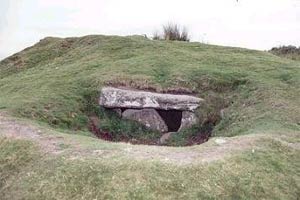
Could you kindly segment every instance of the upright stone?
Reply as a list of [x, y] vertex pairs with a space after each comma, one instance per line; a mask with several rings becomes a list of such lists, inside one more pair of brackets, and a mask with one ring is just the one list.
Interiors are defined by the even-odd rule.
[[183, 111], [182, 114], [181, 127], [180, 125], [179, 131], [184, 130], [182, 129], [188, 128], [200, 122], [199, 121], [199, 120], [195, 114], [195, 113], [187, 111]]
[[156, 130], [163, 133], [168, 131], [168, 128], [164, 121], [155, 109], [145, 109], [141, 110], [127, 109], [122, 113], [122, 117], [126, 119], [128, 119], [136, 121], [144, 125], [148, 128], [154, 130]]

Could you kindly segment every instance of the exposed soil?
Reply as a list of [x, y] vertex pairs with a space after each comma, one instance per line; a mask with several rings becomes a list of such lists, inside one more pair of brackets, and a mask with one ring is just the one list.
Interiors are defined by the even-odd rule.
[[[97, 138], [108, 141], [115, 142], [123, 142], [138, 145], [142, 144], [147, 145], [171, 146], [179, 146], [177, 145], [171, 145], [167, 143], [163, 144], [160, 143], [160, 137], [164, 135], [163, 134], [162, 132], [161, 136], [155, 139], [149, 139], [139, 138], [121, 137], [115, 138], [113, 133], [107, 131], [103, 131], [100, 126], [101, 123], [98, 117], [94, 116], [89, 118], [89, 122], [88, 127], [89, 131], [93, 133]], [[206, 122], [199, 130], [199, 131], [195, 133], [191, 136], [187, 138], [186, 137], [186, 141], [184, 145], [178, 145], [181, 146], [190, 146], [202, 144], [208, 141], [211, 136], [213, 128], [216, 125], [210, 122]], [[180, 127], [181, 123], [181, 117], [182, 116], [177, 113], [173, 113], [169, 116], [165, 112], [161, 113], [163, 114], [159, 113], [166, 122], [168, 126], [168, 131], [171, 132], [177, 132]], [[176, 122], [178, 123], [174, 123], [174, 121]]]
[[161, 93], [176, 94], [195, 95], [197, 94], [197, 92], [187, 87], [181, 87], [177, 86], [175, 87], [161, 88], [161, 86], [157, 85], [156, 85], [153, 83], [148, 82], [144, 80], [143, 81], [135, 80], [136, 81], [128, 80], [121, 80], [123, 81], [117, 80], [106, 81], [105, 85], [108, 86], [124, 89], [137, 90], [141, 90], [145, 91]]
[[[208, 107], [208, 109], [201, 109], [205, 111], [200, 111], [201, 118], [199, 124], [188, 135], [184, 136], [184, 142], [181, 140], [180, 144], [175, 142], [163, 144], [160, 143], [160, 138], [164, 133], [156, 138], [146, 140], [142, 137], [137, 136], [137, 134], [131, 134], [136, 136], [134, 137], [130, 137], [119, 129], [116, 132], [113, 128], [109, 129], [106, 127], [102, 129], [101, 121], [102, 117], [97, 117], [97, 113], [99, 112], [98, 91], [86, 96], [87, 105], [85, 109], [89, 119], [88, 126], [89, 131], [99, 138], [107, 141], [120, 142], [128, 142], [132, 144], [161, 145], [170, 146], [189, 146], [202, 144], [208, 141], [212, 134], [214, 128], [221, 120], [222, 110], [229, 106], [229, 100], [215, 95], [209, 95], [206, 99], [204, 107]], [[173, 94], [182, 95], [193, 95], [197, 96], [195, 91], [190, 89], [187, 87], [178, 87], [178, 86], [166, 88], [161, 88], [161, 86], [151, 83], [146, 80], [111, 80], [104, 83], [106, 84], [104, 85], [118, 88], [131, 90]], [[169, 133], [178, 132], [181, 125], [182, 111], [172, 110], [157, 110], [157, 111], [167, 125]], [[126, 108], [117, 108], [117, 114], [119, 117]], [[90, 110], [91, 107], [94, 107], [98, 110]], [[107, 110], [112, 111], [115, 109], [108, 109]], [[203, 89], [207, 91], [211, 89]]]
[[91, 132], [98, 138], [108, 141], [112, 141], [113, 139], [112, 135], [110, 133], [102, 131], [101, 130], [99, 126], [100, 123], [98, 118], [95, 116], [91, 117], [90, 118], [89, 123], [89, 127], [88, 127]]
[[[58, 154], [62, 154], [70, 159], [84, 159], [90, 157], [97, 159], [119, 156], [129, 157], [133, 159], [144, 160], [151, 161], [151, 160], [164, 162], [176, 165], [181, 165], [203, 163], [226, 159], [226, 158], [246, 150], [252, 151], [260, 147], [258, 141], [265, 139], [273, 139], [290, 148], [299, 149], [299, 143], [290, 143], [285, 140], [287, 136], [283, 134], [274, 136], [257, 134], [255, 135], [242, 136], [229, 138], [215, 138], [211, 140], [203, 145], [190, 147], [181, 148], [140, 145], [133, 145], [122, 143], [118, 143], [116, 149], [112, 144], [112, 149], [107, 149], [107, 145], [101, 146], [104, 142], [99, 140], [99, 146], [89, 147], [83, 145], [80, 141], [63, 134], [33, 125], [23, 121], [13, 118], [2, 112], [0, 112], [0, 136], [17, 139], [23, 139], [32, 141], [40, 146], [41, 150], [46, 153], [58, 155]], [[98, 142], [91, 138], [90, 138], [90, 142]], [[68, 147], [63, 149], [62, 146]]]
[[189, 146], [202, 144], [208, 141], [211, 136], [213, 129], [213, 128], [215, 125], [211, 123], [208, 123], [203, 125], [203, 129], [199, 133], [194, 136], [190, 137], [187, 142], [187, 145], [185, 146]]
[[25, 139], [30, 140], [37, 141], [44, 151], [48, 153], [55, 154], [59, 154], [60, 150], [59, 145], [64, 142], [64, 138], [62, 137], [57, 136], [53, 135], [43, 135], [42, 133], [43, 131], [37, 127], [33, 126], [17, 120], [13, 118], [9, 117], [4, 113], [0, 113], [0, 135], [7, 137], [9, 137], [19, 139]]

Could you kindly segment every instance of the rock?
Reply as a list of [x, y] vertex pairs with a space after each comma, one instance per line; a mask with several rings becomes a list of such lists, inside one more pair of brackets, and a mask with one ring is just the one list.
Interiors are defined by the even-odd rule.
[[170, 132], [163, 134], [159, 140], [159, 144], [164, 145], [162, 144], [166, 144], [167, 140], [169, 140], [169, 138], [173, 135], [171, 134], [176, 134], [176, 132]]
[[226, 140], [221, 138], [217, 138], [216, 140], [215, 138], [215, 142], [220, 145], [226, 143]]
[[199, 107], [199, 105], [205, 100], [193, 96], [185, 95], [162, 94], [158, 93], [142, 91], [137, 91], [131, 90], [121, 89], [110, 87], [104, 87], [101, 91], [100, 99], [99, 100], [99, 104], [107, 108], [133, 108], [137, 109], [150, 108], [166, 110], [180, 110], [184, 111], [187, 110], [192, 111]]
[[140, 110], [128, 109], [122, 113], [122, 116], [123, 118], [133, 120], [139, 122], [144, 125], [148, 128], [154, 130], [156, 130], [163, 133], [168, 131], [168, 128], [164, 121], [155, 109], [144, 109]]
[[188, 128], [200, 122], [199, 121], [199, 120], [195, 114], [195, 113], [187, 111], [183, 111], [182, 114], [181, 125], [179, 129], [179, 131], [184, 130], [182, 129]]
[[220, 115], [221, 119], [224, 119], [225, 117], [225, 110], [223, 109], [220, 110]]

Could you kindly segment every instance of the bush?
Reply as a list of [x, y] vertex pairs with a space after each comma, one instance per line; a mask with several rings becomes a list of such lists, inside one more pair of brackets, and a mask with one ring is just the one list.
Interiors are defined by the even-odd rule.
[[296, 46], [290, 45], [288, 46], [282, 46], [278, 47], [274, 47], [269, 51], [277, 54], [292, 54], [296, 53], [300, 54], [300, 46], [298, 49]]
[[156, 40], [160, 40], [185, 41], [189, 42], [190, 40], [188, 32], [186, 27], [181, 27], [180, 25], [171, 23], [162, 26], [163, 32], [161, 36], [158, 32], [155, 32], [153, 35], [153, 39]]
[[162, 39], [159, 33], [159, 31], [158, 33], [157, 31], [153, 33], [153, 40], [161, 40]]
[[300, 47], [296, 48], [298, 47], [291, 45], [286, 46], [274, 47], [269, 51], [269, 52], [278, 56], [280, 56], [291, 59], [296, 60], [300, 60]]

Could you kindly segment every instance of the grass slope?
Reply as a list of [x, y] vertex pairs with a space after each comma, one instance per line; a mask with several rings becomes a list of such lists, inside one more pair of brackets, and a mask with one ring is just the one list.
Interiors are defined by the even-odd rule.
[[[108, 36], [88, 36], [79, 38], [45, 38], [37, 44], [0, 62], [0, 109], [15, 115], [45, 122], [55, 127], [68, 128], [68, 133], [85, 133], [88, 117], [98, 111], [96, 101], [100, 87], [107, 84], [128, 86], [136, 88], [151, 88], [158, 91], [184, 88], [195, 92], [197, 96], [207, 99], [206, 105], [196, 112], [205, 117], [214, 117], [208, 114], [224, 110], [224, 116], [213, 131], [214, 136], [229, 136], [261, 133], [269, 136], [256, 142], [253, 149], [240, 151], [231, 157], [208, 163], [185, 165], [168, 164], [160, 161], [140, 160], [125, 156], [125, 144], [108, 143], [85, 136], [58, 134], [62, 141], [76, 141], [74, 146], [62, 143], [61, 148], [71, 149], [62, 154], [46, 154], [33, 142], [0, 137], [0, 199], [298, 199], [300, 187], [299, 128], [300, 118], [300, 66], [299, 62], [281, 58], [265, 52], [244, 49], [215, 46], [196, 43], [153, 41], [137, 36], [126, 37]], [[76, 151], [81, 143], [87, 147], [81, 151], [88, 152], [88, 147], [93, 149], [119, 153], [112, 157], [98, 156], [82, 156]], [[187, 151], [201, 151], [214, 142], [209, 140], [208, 145], [185, 148], [169, 148], [162, 150], [167, 154], [176, 151], [183, 153]], [[160, 152], [162, 147], [134, 146], [134, 152], [139, 150]], [[284, 143], [276, 138], [280, 135], [287, 140]], [[119, 126], [107, 122], [109, 126]], [[48, 134], [56, 138], [55, 133]]]
[[211, 164], [205, 164], [185, 166], [179, 166], [157, 162], [139, 161], [120, 157], [98, 159], [89, 157], [73, 158], [66, 156], [46, 156], [37, 151], [35, 146], [30, 142], [0, 138], [0, 144], [3, 149], [0, 153], [0, 174], [1, 178], [0, 191], [1, 199], [298, 199], [300, 194], [299, 175], [300, 163], [299, 150], [292, 149], [274, 140], [261, 140], [256, 151], [247, 151], [242, 154], [223, 161], [215, 162]]
[[125, 37], [111, 36], [87, 36], [79, 38], [45, 38], [35, 45], [0, 62], [0, 107], [18, 115], [44, 121], [55, 126], [70, 128], [75, 130], [85, 128], [88, 120], [88, 113], [98, 110], [96, 98], [101, 87], [108, 84], [121, 85], [144, 88], [153, 88], [157, 90], [187, 88], [193, 91], [199, 96], [207, 100], [207, 104], [200, 111], [204, 115], [224, 108], [225, 114], [224, 118], [214, 130], [213, 135], [231, 136], [245, 134], [259, 130], [284, 128], [299, 130], [300, 116], [300, 64], [294, 61], [283, 59], [266, 52], [245, 49], [216, 46], [197, 43], [154, 41], [138, 36]]

